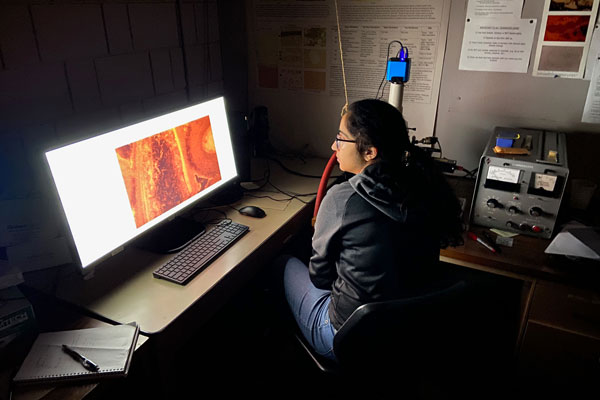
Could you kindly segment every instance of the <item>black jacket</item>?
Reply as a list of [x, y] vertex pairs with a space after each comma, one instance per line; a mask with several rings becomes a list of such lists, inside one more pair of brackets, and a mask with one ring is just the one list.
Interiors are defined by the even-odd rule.
[[311, 280], [316, 287], [333, 291], [328, 314], [336, 331], [357, 307], [365, 303], [388, 300], [400, 297], [422, 285], [426, 277], [428, 267], [439, 260], [439, 239], [428, 232], [430, 224], [426, 207], [403, 189], [393, 185], [384, 165], [377, 163], [367, 167], [362, 173], [353, 176], [350, 180], [332, 187], [324, 198], [318, 212], [312, 244], [313, 248], [309, 269]]

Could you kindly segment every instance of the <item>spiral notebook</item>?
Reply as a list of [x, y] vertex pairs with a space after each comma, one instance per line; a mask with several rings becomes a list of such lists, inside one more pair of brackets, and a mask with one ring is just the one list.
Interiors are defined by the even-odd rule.
[[[43, 333], [38, 336], [16, 375], [12, 381], [16, 384], [27, 384], [40, 382], [49, 383], [65, 381], [86, 380], [94, 380], [111, 377], [123, 377], [127, 375], [139, 333], [139, 326], [134, 323], [130, 324], [66, 331]], [[62, 345], [66, 345], [96, 363], [99, 368], [96, 372], [87, 370], [82, 364], [63, 351]]]

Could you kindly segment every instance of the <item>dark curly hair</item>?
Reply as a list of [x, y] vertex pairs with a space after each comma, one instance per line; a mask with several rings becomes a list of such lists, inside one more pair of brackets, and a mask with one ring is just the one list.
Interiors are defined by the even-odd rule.
[[407, 206], [425, 207], [428, 211], [432, 229], [439, 237], [441, 248], [463, 244], [463, 227], [459, 202], [444, 176], [427, 152], [410, 143], [406, 123], [401, 112], [390, 104], [380, 100], [368, 99], [352, 103], [348, 108], [346, 122], [349, 132], [356, 141], [357, 149], [362, 155], [371, 147], [377, 148], [377, 156], [374, 161], [388, 164], [392, 173], [392, 183], [394, 191], [405, 192]]

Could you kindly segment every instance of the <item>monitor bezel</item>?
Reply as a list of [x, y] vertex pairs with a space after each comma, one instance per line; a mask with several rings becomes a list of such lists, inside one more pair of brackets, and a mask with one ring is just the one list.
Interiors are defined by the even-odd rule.
[[[134, 123], [125, 125], [117, 128], [103, 131], [80, 140], [72, 141], [50, 147], [43, 151], [46, 170], [49, 176], [52, 195], [57, 207], [60, 211], [60, 221], [64, 228], [62, 230], [67, 241], [73, 264], [84, 277], [91, 277], [96, 268], [103, 262], [118, 254], [134, 241], [148, 233], [161, 228], [170, 221], [185, 214], [202, 202], [206, 201], [240, 178], [233, 141], [233, 133], [229, 126], [229, 117], [226, 102], [224, 96], [217, 97], [190, 104], [180, 108], [144, 119]], [[138, 232], [127, 240], [84, 266], [74, 239], [64, 206], [61, 200], [59, 190], [54, 178], [46, 153], [118, 131], [149, 123], [153, 120], [166, 117], [200, 105], [204, 105], [212, 102], [222, 102], [224, 113], [223, 125], [227, 128], [229, 144], [232, 154], [231, 160], [233, 164], [234, 172], [233, 176], [215, 183], [209, 192], [193, 201], [150, 227]]]

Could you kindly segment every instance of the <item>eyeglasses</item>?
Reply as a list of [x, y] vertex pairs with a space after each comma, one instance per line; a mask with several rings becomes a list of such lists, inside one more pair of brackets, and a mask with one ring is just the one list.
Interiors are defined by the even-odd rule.
[[[356, 143], [356, 140], [349, 140], [340, 138], [336, 135], [335, 141], [337, 150], [341, 150], [339, 149], [343, 146], [339, 143], [341, 142]], [[338, 130], [338, 134], [344, 132], [339, 131]]]

